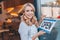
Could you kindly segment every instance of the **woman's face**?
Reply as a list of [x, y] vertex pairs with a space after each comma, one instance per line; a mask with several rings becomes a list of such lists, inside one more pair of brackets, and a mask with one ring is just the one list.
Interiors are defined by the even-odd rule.
[[28, 6], [27, 6], [24, 11], [24, 15], [28, 18], [30, 19], [34, 16], [34, 12], [32, 7]]

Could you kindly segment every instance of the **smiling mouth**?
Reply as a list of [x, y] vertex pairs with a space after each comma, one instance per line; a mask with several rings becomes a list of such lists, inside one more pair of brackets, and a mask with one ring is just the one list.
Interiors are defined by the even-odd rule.
[[32, 18], [32, 16], [30, 15], [26, 16], [29, 18]]
[[31, 17], [34, 15], [27, 15]]

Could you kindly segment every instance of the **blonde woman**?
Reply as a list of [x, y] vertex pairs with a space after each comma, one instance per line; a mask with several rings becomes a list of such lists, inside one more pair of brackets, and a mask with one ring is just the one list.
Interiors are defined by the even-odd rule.
[[38, 37], [39, 36], [45, 33], [45, 32], [42, 31], [38, 32], [37, 33], [37, 29], [39, 25], [36, 18], [34, 14], [35, 10], [34, 6], [30, 3], [26, 3], [25, 5], [24, 3], [23, 9], [22, 7], [21, 11], [23, 14], [21, 17], [21, 22], [19, 26], [18, 32], [19, 32], [21, 39], [22, 40], [39, 40]]

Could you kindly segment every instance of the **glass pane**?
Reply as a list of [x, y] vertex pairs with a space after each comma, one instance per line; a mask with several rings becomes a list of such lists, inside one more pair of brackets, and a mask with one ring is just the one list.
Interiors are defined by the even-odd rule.
[[57, 18], [60, 14], [59, 9], [60, 11], [60, 6], [57, 2], [56, 0], [44, 0], [46, 1], [41, 0], [41, 13], [45, 15], [47, 16], [45, 17], [50, 17]]

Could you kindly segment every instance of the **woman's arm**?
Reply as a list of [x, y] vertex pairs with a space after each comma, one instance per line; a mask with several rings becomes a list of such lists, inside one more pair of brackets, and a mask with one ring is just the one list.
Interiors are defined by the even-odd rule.
[[47, 16], [42, 14], [39, 21], [38, 20], [39, 26], [43, 20], [43, 19]]
[[41, 15], [40, 20], [38, 22], [40, 25], [41, 23], [46, 16], [47, 15]]
[[[34, 40], [39, 36], [45, 34], [45, 32], [41, 30], [42, 31], [40, 31], [32, 37], [32, 40]], [[46, 16], [47, 15], [42, 15], [39, 21], [35, 21], [36, 26], [39, 27], [39, 23], [40, 25], [42, 21]]]
[[39, 36], [45, 34], [45, 32], [41, 31], [40, 31], [32, 37], [32, 40], [34, 40]]
[[38, 28], [39, 26], [43, 20], [46, 16], [47, 15], [43, 15], [41, 16], [39, 21], [38, 22], [36, 19], [35, 24]]

